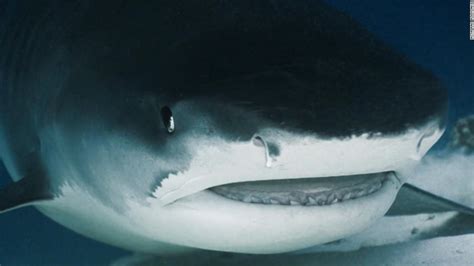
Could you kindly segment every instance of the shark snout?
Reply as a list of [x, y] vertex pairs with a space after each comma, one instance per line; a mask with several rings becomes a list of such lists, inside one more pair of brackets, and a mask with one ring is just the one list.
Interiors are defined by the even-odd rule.
[[[194, 152], [188, 167], [184, 170], [168, 175], [152, 195], [163, 205], [167, 205], [192, 194], [214, 187], [226, 184], [255, 181], [284, 180], [308, 178], [317, 178], [358, 175], [387, 172], [393, 171], [397, 172], [401, 169], [408, 169], [415, 164], [443, 133], [436, 123], [430, 123], [422, 127], [410, 130], [398, 135], [386, 135], [382, 134], [353, 136], [348, 138], [322, 138], [312, 134], [303, 134], [271, 128], [257, 130], [250, 138], [244, 141], [215, 138], [199, 140], [194, 139], [187, 144], [194, 146]], [[416, 145], [424, 135], [422, 144]]]

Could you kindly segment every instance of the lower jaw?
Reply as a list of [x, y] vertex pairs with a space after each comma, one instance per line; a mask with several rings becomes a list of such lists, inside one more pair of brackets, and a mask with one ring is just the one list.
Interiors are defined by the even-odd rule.
[[286, 180], [264, 181], [259, 181], [231, 184], [210, 188], [209, 191], [231, 200], [252, 204], [273, 205], [308, 206], [322, 206], [335, 204], [368, 196], [380, 190], [390, 176], [397, 178], [393, 172], [382, 172], [380, 173], [348, 176], [321, 178], [310, 178]]
[[[180, 200], [160, 211], [176, 219], [167, 216], [166, 222], [163, 226], [166, 230], [166, 236], [170, 236], [169, 242], [179, 245], [219, 251], [259, 254], [269, 254], [293, 251], [341, 239], [362, 231], [384, 215], [394, 201], [401, 184], [395, 175], [387, 175], [381, 188], [369, 195], [354, 199], [323, 206], [287, 205], [248, 203], [229, 199], [209, 190], [194, 194]], [[171, 218], [174, 222], [171, 228], [168, 222]], [[156, 228], [158, 223], [154, 222], [152, 228]], [[176, 241], [176, 239], [186, 239], [186, 241]]]

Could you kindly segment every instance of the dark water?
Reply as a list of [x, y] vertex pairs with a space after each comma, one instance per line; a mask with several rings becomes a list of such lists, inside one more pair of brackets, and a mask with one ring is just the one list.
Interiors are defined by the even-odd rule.
[[[356, 4], [338, 0], [326, 0], [336, 7], [350, 14], [372, 32], [387, 43], [419, 64], [432, 71], [444, 84], [448, 90], [450, 101], [449, 123], [452, 124], [457, 118], [474, 113], [474, 41], [469, 41], [469, 1], [460, 1], [424, 0], [402, 1], [391, 0], [387, 1], [361, 0]], [[439, 145], [444, 145], [447, 134], [440, 142]]]
[[[469, 1], [423, 0], [408, 0], [404, 1], [390, 0], [360, 0], [356, 1], [328, 0], [334, 6], [350, 14], [386, 42], [412, 59], [433, 72], [440, 78], [448, 89], [451, 103], [450, 114], [450, 123], [459, 117], [474, 113], [474, 41], [469, 41]], [[33, 208], [24, 208], [0, 216], [0, 265], [35, 264], [62, 264], [73, 265], [96, 264], [105, 264], [128, 253], [84, 238], [56, 224], [43, 216]], [[10, 181], [7, 174], [3, 168], [0, 173], [0, 185]], [[438, 148], [445, 144], [445, 139], [438, 144]]]

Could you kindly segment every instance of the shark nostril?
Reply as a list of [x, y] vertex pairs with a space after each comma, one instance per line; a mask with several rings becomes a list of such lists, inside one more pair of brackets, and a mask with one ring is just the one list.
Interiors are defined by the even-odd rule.
[[266, 165], [266, 167], [271, 167], [272, 165], [272, 159], [269, 152], [269, 148], [267, 142], [263, 140], [263, 138], [257, 135], [258, 136], [254, 136], [252, 139], [253, 144], [259, 147], [263, 147], [265, 151]]
[[265, 147], [265, 143], [263, 139], [259, 136], [254, 136], [252, 140], [255, 145], [261, 147]]
[[416, 150], [418, 158], [419, 159], [421, 159], [427, 151], [432, 145], [433, 144], [430, 140], [434, 135], [435, 137], [436, 131], [433, 129], [432, 129], [421, 136], [417, 144]]

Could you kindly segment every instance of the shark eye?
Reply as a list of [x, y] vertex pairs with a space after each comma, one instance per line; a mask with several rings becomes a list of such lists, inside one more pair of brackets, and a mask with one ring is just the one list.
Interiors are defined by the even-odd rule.
[[167, 106], [165, 106], [161, 108], [161, 112], [162, 120], [166, 129], [167, 129], [168, 133], [173, 133], [175, 129], [175, 126], [173, 117], [171, 109]]

